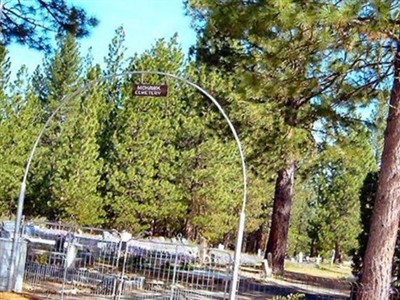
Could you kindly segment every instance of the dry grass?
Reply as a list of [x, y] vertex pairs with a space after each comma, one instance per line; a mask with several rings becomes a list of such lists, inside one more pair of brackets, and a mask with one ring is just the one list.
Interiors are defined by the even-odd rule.
[[290, 272], [299, 273], [306, 275], [316, 276], [318, 277], [334, 279], [340, 279], [344, 280], [352, 278], [351, 269], [350, 267], [341, 266], [325, 264], [321, 264], [320, 266], [306, 265], [302, 265], [290, 263], [285, 263], [285, 270]]
[[41, 300], [38, 298], [34, 297], [24, 294], [20, 294], [4, 292], [0, 292], [0, 300]]

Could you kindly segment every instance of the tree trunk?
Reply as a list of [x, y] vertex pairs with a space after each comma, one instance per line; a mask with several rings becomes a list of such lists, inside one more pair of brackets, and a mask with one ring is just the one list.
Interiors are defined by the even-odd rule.
[[223, 246], [224, 244], [224, 249], [230, 249], [231, 239], [231, 233], [226, 233], [225, 235], [224, 233]]
[[373, 211], [369, 236], [367, 247], [363, 262], [361, 281], [361, 288], [357, 296], [357, 300], [368, 300], [389, 299], [389, 292], [391, 279], [392, 265], [399, 223], [400, 199], [400, 88], [399, 82], [400, 68], [400, 46], [397, 42], [397, 46], [394, 65], [394, 78], [391, 96], [381, 163], [382, 162], [377, 194]]
[[318, 255], [317, 246], [316, 248], [316, 243], [312, 238], [310, 246], [310, 257], [316, 257]]
[[184, 231], [185, 237], [189, 240], [195, 240], [195, 228], [193, 227], [191, 222], [188, 217], [185, 221], [184, 227]]
[[336, 264], [339, 264], [343, 263], [343, 257], [342, 250], [338, 241], [336, 241], [335, 244], [335, 253], [333, 262]]
[[271, 228], [265, 254], [265, 258], [268, 258], [268, 254], [271, 253], [272, 257], [272, 273], [278, 275], [283, 275], [284, 271], [284, 261], [286, 250], [290, 220], [291, 211], [294, 193], [294, 180], [296, 165], [296, 161], [294, 160], [288, 163], [286, 167], [278, 172], [278, 176], [276, 182], [273, 208], [272, 217]]
[[246, 251], [244, 252], [251, 253], [257, 253], [258, 251], [258, 249], [262, 249], [263, 237], [263, 228], [261, 225], [257, 230], [251, 233], [247, 236]]

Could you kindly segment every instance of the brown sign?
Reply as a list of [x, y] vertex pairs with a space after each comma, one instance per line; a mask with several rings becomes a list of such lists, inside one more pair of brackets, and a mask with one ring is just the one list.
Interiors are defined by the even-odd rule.
[[158, 85], [140, 84], [136, 84], [138, 85], [134, 85], [133, 92], [134, 96], [142, 96], [161, 97], [166, 97], [168, 93], [168, 86], [166, 85]]

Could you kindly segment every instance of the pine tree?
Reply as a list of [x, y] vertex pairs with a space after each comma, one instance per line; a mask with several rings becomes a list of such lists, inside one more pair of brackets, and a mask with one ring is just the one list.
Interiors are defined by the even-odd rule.
[[313, 201], [315, 198], [315, 192], [311, 183], [310, 182], [310, 175], [303, 171], [300, 175], [301, 178], [296, 181], [296, 194], [292, 210], [291, 223], [289, 231], [287, 252], [289, 256], [294, 257], [301, 252], [310, 256], [317, 256], [313, 252], [310, 246], [314, 246], [309, 235], [310, 227], [310, 221], [312, 218], [314, 211], [312, 205]]
[[47, 72], [46, 77], [47, 81], [48, 99], [50, 111], [51, 112], [57, 107], [62, 97], [69, 94], [80, 85], [81, 65], [81, 59], [79, 51], [79, 47], [75, 38], [73, 35], [67, 35], [60, 38], [58, 42], [58, 47], [53, 57], [51, 57], [47, 63]]
[[378, 189], [371, 221], [370, 234], [363, 262], [361, 282], [363, 288], [356, 299], [384, 299], [388, 297], [391, 279], [392, 259], [394, 253], [399, 224], [399, 214], [400, 204], [398, 200], [399, 196], [396, 192], [399, 188], [393, 179], [398, 173], [400, 162], [397, 158], [397, 154], [400, 149], [399, 139], [400, 117], [398, 112], [399, 104], [399, 84], [398, 79], [400, 67], [399, 63], [400, 55], [400, 47], [397, 43], [394, 66], [395, 72], [391, 97], [382, 157], [382, 166], [379, 178]]
[[[176, 133], [179, 129], [180, 109], [179, 99], [174, 88], [170, 89], [170, 95], [167, 99], [153, 98], [142, 98], [132, 97], [132, 86], [134, 82], [126, 80], [122, 89], [116, 129], [113, 139], [115, 157], [110, 178], [111, 190], [111, 197], [109, 201], [114, 217], [113, 224], [119, 228], [123, 226], [135, 233], [150, 229], [155, 234], [167, 234], [175, 229], [167, 227], [179, 225], [179, 220], [183, 215], [182, 195], [175, 183], [179, 162], [179, 154], [175, 146]], [[161, 70], [177, 74], [183, 63], [183, 55], [173, 40], [168, 44], [160, 40], [152, 49], [133, 59], [129, 70]], [[155, 83], [166, 79], [146, 76], [147, 83]]]
[[110, 181], [112, 171], [112, 167], [116, 162], [116, 155], [113, 150], [114, 148], [114, 142], [113, 137], [116, 133], [118, 121], [117, 121], [119, 112], [122, 106], [122, 85], [127, 76], [119, 76], [115, 77], [115, 75], [122, 74], [127, 71], [126, 67], [127, 61], [125, 54], [126, 48], [124, 44], [125, 34], [123, 27], [119, 27], [115, 32], [115, 35], [109, 46], [108, 55], [104, 59], [106, 65], [102, 75], [106, 77], [109, 77], [104, 84], [105, 92], [103, 96], [104, 98], [104, 109], [101, 118], [101, 127], [99, 136], [100, 156], [105, 162], [102, 180], [105, 183], [100, 188], [102, 196], [106, 199], [105, 208], [107, 215], [107, 219], [112, 219], [115, 217], [109, 203], [110, 195], [113, 193]]
[[0, 23], [2, 30], [3, 39], [2, 44], [7, 44], [14, 42], [28, 46], [35, 49], [49, 51], [51, 50], [51, 33], [55, 34], [60, 32], [66, 32], [75, 36], [80, 37], [87, 36], [92, 28], [98, 24], [98, 20], [93, 17], [89, 17], [84, 9], [68, 3], [64, 0], [34, 0], [27, 2], [7, 2], [2, 5], [2, 16]]
[[[42, 125], [42, 114], [39, 100], [34, 96], [27, 80], [27, 70], [23, 66], [19, 71], [14, 82], [8, 83], [9, 69], [9, 61], [7, 58], [7, 52], [3, 46], [1, 49], [1, 59], [2, 63], [1, 74], [1, 83], [0, 110], [1, 114], [0, 125], [0, 163], [1, 167], [0, 192], [0, 214], [12, 215], [16, 210], [16, 205], [20, 187], [24, 172], [26, 163], [35, 139]], [[34, 196], [34, 188], [36, 181], [32, 173], [36, 173], [40, 169], [36, 163], [34, 163], [28, 182], [28, 186], [26, 198], [27, 207], [33, 208], [26, 212], [27, 216], [38, 214], [38, 209], [32, 206]], [[7, 85], [8, 89], [8, 93], [4, 92]]]
[[[75, 39], [71, 34], [58, 40], [58, 45], [55, 53], [44, 62], [43, 75], [37, 70], [33, 79], [35, 91], [38, 96], [42, 93], [44, 97], [42, 101], [45, 118], [48, 119], [61, 103], [62, 98], [69, 95], [79, 86], [80, 65], [80, 57], [77, 43]], [[47, 190], [47, 209], [43, 212], [50, 220], [59, 219], [62, 211], [57, 192], [61, 190], [61, 186], [56, 181], [57, 173], [61, 172], [60, 167], [64, 158], [68, 155], [69, 151], [65, 149], [67, 137], [61, 133], [69, 112], [68, 108], [71, 104], [67, 104], [61, 108], [59, 112], [54, 117], [44, 134], [38, 150], [43, 152], [42, 159], [47, 162], [47, 172], [44, 176], [45, 187]], [[44, 84], [40, 88], [36, 82], [42, 79], [42, 75], [45, 79]], [[64, 147], [64, 151], [60, 149]]]
[[[231, 132], [221, 114], [209, 100], [192, 89], [185, 89], [188, 109], [185, 115], [190, 115], [190, 126], [181, 132], [184, 144], [180, 146], [180, 150], [188, 156], [185, 165], [189, 168], [182, 173], [187, 205], [187, 209], [184, 230], [187, 237], [198, 240], [206, 240], [215, 245], [219, 242], [223, 243], [226, 247], [232, 247], [237, 231], [238, 217], [242, 202], [241, 198], [243, 191], [239, 154]], [[203, 66], [196, 63], [190, 65], [186, 76], [218, 96], [217, 100], [223, 104], [226, 100], [223, 87], [225, 83], [219, 72], [212, 72]], [[251, 232], [262, 228], [260, 220], [263, 213], [259, 208], [263, 199], [262, 192], [252, 185], [248, 194], [246, 231]], [[261, 181], [250, 169], [248, 173], [249, 182]], [[261, 246], [254, 242], [251, 246], [254, 253]], [[225, 222], [224, 226], [221, 221]]]
[[48, 94], [45, 76], [40, 65], [38, 65], [35, 70], [32, 76], [31, 81], [32, 89], [37, 97], [44, 103], [47, 99], [48, 98]]
[[[180, 81], [169, 81], [166, 77], [148, 76], [129, 78], [121, 84], [121, 104], [117, 110], [117, 125], [112, 141], [114, 148], [112, 170], [110, 180], [111, 185], [109, 203], [114, 217], [113, 224], [117, 227], [127, 227], [134, 232], [149, 231], [154, 235], [171, 235], [183, 232], [190, 239], [206, 239], [213, 244], [224, 241], [229, 244], [236, 228], [241, 189], [241, 180], [237, 178], [240, 173], [239, 156], [233, 139], [222, 134], [225, 130], [221, 123], [225, 123], [219, 113], [202, 94]], [[161, 40], [150, 50], [141, 55], [133, 58], [129, 70], [157, 70], [189, 77], [200, 84], [204, 80], [209, 88], [219, 85], [218, 76], [186, 67], [183, 60], [183, 54], [174, 37], [168, 42]], [[169, 83], [169, 96], [165, 98], [146, 98], [132, 97], [132, 85], [138, 80], [142, 80], [146, 83]]]
[[[61, 138], [66, 144], [57, 149], [61, 161], [55, 175], [54, 185], [57, 204], [61, 210], [61, 218], [67, 220], [72, 220], [78, 224], [83, 225], [95, 226], [104, 222], [103, 200], [99, 191], [103, 166], [103, 162], [99, 157], [99, 146], [97, 142], [97, 137], [100, 126], [100, 121], [98, 115], [103, 101], [101, 88], [95, 87], [89, 92], [82, 95], [82, 102], [78, 104], [80, 109], [69, 113], [67, 121], [63, 124], [62, 135], [65, 139]], [[67, 149], [68, 149], [64, 155], [61, 153]]]
[[0, 214], [10, 214], [13, 207], [11, 207], [17, 196], [17, 192], [13, 191], [15, 188], [10, 191], [11, 183], [13, 181], [15, 186], [17, 181], [14, 176], [10, 176], [13, 172], [9, 169], [10, 167], [7, 161], [7, 154], [3, 152], [12, 144], [12, 137], [8, 136], [10, 132], [9, 120], [11, 119], [13, 114], [8, 95], [6, 95], [4, 88], [8, 81], [7, 74], [9, 67], [9, 62], [6, 57], [6, 51], [4, 47], [0, 47], [1, 68], [1, 72], [0, 109], [1, 114], [0, 123], [1, 149], [0, 155], [1, 161], [1, 173], [0, 190], [1, 194], [0, 199]]
[[364, 177], [370, 171], [374, 171], [376, 167], [369, 136], [365, 131], [357, 130], [349, 134], [340, 140], [338, 144], [325, 146], [318, 163], [314, 168], [312, 178], [316, 198], [313, 203], [314, 211], [314, 215], [312, 223], [316, 228], [314, 237], [318, 250], [324, 254], [329, 254], [333, 249], [335, 252], [334, 261], [341, 263], [345, 253], [349, 254], [356, 244], [356, 238], [360, 231], [359, 224], [359, 207], [358, 194]]
[[[265, 167], [273, 167], [276, 173], [275, 195], [270, 234], [266, 254], [272, 253], [273, 261], [272, 267], [275, 274], [282, 274], [288, 234], [291, 208], [293, 201], [296, 171], [306, 156], [314, 151], [316, 144], [312, 135], [315, 123], [320, 122], [327, 128], [353, 125], [357, 121], [352, 119], [352, 112], [356, 110], [360, 103], [368, 105], [379, 92], [377, 88], [387, 69], [378, 64], [369, 63], [369, 59], [381, 59], [384, 51], [375, 44], [366, 42], [362, 36], [348, 25], [348, 20], [354, 17], [354, 13], [362, 9], [362, 3], [347, 2], [342, 5], [321, 1], [312, 2], [282, 1], [268, 3], [264, 1], [225, 1], [223, 6], [213, 1], [188, 1], [188, 13], [193, 16], [194, 24], [199, 34], [199, 43], [196, 48], [197, 59], [230, 73], [229, 78], [237, 78], [235, 88], [240, 102], [231, 104], [231, 111], [238, 110], [237, 121], [244, 136], [252, 136], [248, 148], [250, 162]], [[247, 108], [243, 108], [243, 99], [247, 99]]]
[[[64, 105], [52, 121], [43, 138], [43, 148], [47, 150], [48, 167], [46, 176], [49, 192], [47, 217], [67, 220], [83, 225], [97, 225], [103, 222], [103, 201], [98, 189], [101, 184], [101, 177], [103, 166], [103, 162], [99, 157], [98, 135], [100, 129], [99, 112], [102, 108], [102, 89], [97, 86], [88, 91], [82, 91], [78, 96], [71, 99]], [[64, 97], [71, 97], [72, 93], [83, 83], [81, 60], [76, 39], [71, 35], [67, 35], [60, 42], [57, 51], [47, 64], [47, 98], [43, 104], [48, 116], [58, 107]]]

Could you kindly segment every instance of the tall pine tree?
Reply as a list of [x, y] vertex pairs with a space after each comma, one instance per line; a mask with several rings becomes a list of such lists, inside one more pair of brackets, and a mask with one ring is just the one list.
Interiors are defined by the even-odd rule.
[[[34, 95], [27, 79], [28, 77], [26, 68], [22, 67], [18, 73], [14, 82], [9, 83], [8, 79], [9, 73], [8, 74], [9, 62], [7, 58], [7, 52], [5, 48], [1, 46], [0, 51], [0, 58], [2, 62], [1, 76], [0, 109], [1, 118], [0, 121], [0, 159], [1, 163], [0, 196], [0, 215], [5, 214], [9, 216], [15, 213], [20, 186], [23, 176], [27, 159], [35, 139], [43, 123], [42, 117], [43, 115], [39, 99]], [[36, 183], [36, 178], [30, 174], [29, 180], [32, 185], [28, 186], [26, 201], [28, 207], [35, 208], [33, 204], [35, 195], [34, 191], [34, 187]], [[29, 216], [37, 214], [39, 209], [30, 209], [25, 213]], [[39, 172], [40, 167], [34, 163], [31, 173]]]
[[326, 128], [345, 126], [352, 126], [355, 122], [352, 113], [361, 104], [367, 105], [376, 95], [377, 88], [386, 71], [380, 64], [370, 64], [368, 59], [381, 57], [383, 50], [366, 42], [364, 37], [356, 31], [348, 33], [348, 18], [354, 16], [353, 12], [362, 9], [362, 4], [350, 1], [340, 5], [325, 1], [301, 2], [287, 0], [275, 2], [257, 1], [226, 1], [221, 5], [214, 1], [202, 0], [194, 0], [187, 3], [188, 11], [193, 17], [195, 27], [199, 34], [199, 41], [195, 52], [198, 59], [228, 72], [230, 80], [238, 80], [235, 86], [236, 96], [231, 97], [231, 111], [238, 111], [237, 121], [243, 134], [251, 137], [246, 150], [249, 154], [250, 163], [273, 169], [276, 173], [275, 190], [271, 228], [265, 254], [272, 253], [272, 268], [274, 273], [282, 275], [294, 192], [296, 170], [316, 146], [313, 136], [316, 121], [322, 122]]
[[[69, 220], [84, 225], [96, 225], [103, 222], [103, 202], [98, 188], [101, 184], [102, 161], [99, 157], [98, 145], [99, 119], [98, 115], [103, 100], [102, 95], [102, 89], [97, 87], [91, 90], [82, 92], [77, 96], [69, 100], [55, 117], [43, 140], [44, 147], [49, 148], [49, 177], [50, 199], [49, 203], [51, 212], [49, 216], [53, 218]], [[63, 97], [70, 97], [83, 82], [81, 61], [77, 43], [73, 35], [68, 35], [60, 41], [59, 46], [54, 56], [48, 64], [48, 71], [47, 84], [48, 96], [45, 103], [48, 115], [52, 113], [60, 104]]]

